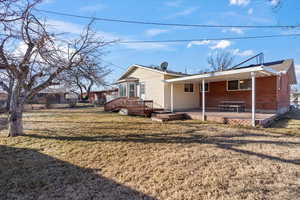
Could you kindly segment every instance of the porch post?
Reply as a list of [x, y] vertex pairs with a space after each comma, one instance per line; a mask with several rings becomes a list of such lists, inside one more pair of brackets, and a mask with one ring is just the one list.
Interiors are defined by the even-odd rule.
[[255, 72], [251, 72], [252, 84], [252, 126], [255, 127], [256, 123], [255, 125], [256, 115], [255, 117], [256, 113], [256, 79], [255, 75], [256, 76]]
[[202, 79], [202, 120], [205, 121], [205, 81], [206, 80]]
[[171, 83], [171, 103], [170, 101], [171, 105], [171, 112], [175, 111], [174, 110], [174, 85], [175, 84]]
[[129, 82], [127, 82], [126, 85], [126, 97], [129, 98]]

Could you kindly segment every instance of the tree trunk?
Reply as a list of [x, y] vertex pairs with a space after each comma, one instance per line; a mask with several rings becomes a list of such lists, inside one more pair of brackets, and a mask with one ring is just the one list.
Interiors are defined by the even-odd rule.
[[9, 114], [8, 118], [9, 128], [9, 135], [7, 136], [11, 137], [18, 136], [23, 134], [23, 123], [22, 119], [23, 111], [23, 106], [24, 104], [21, 95], [21, 88], [18, 83], [13, 89], [12, 91], [10, 103]]

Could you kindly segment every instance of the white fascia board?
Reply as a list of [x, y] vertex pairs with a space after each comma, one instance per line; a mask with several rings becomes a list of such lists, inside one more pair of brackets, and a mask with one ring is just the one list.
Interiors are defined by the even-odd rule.
[[181, 81], [185, 81], [199, 79], [203, 79], [215, 77], [227, 75], [231, 75], [250, 72], [255, 72], [264, 70], [265, 69], [261, 66], [257, 66], [259, 67], [254, 67], [241, 69], [231, 70], [226, 71], [214, 72], [204, 74], [188, 76], [178, 78], [170, 79], [169, 79], [165, 81], [169, 83]]
[[119, 81], [120, 80], [133, 69], [136, 68], [140, 68], [148, 70], [159, 73], [166, 75], [178, 76], [179, 77], [186, 76], [184, 75], [171, 73], [165, 72], [159, 70], [153, 69], [139, 65], [135, 64], [131, 66], [127, 69], [127, 71], [123, 73], [120, 77], [121, 78], [116, 79]]
[[146, 67], [135, 64], [134, 66], [133, 64], [133, 66], [141, 68], [155, 72], [160, 73], [166, 75], [178, 76], [181, 77], [186, 75], [177, 74], [166, 72], [161, 71], [159, 70], [153, 69]]
[[269, 67], [263, 67], [263, 70], [274, 75], [278, 75], [279, 72]]

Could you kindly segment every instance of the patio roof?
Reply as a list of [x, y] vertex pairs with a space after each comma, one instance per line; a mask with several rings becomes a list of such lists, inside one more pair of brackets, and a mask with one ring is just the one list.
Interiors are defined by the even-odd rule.
[[[246, 79], [250, 79], [251, 77], [251, 73], [255, 72], [257, 77], [272, 76], [277, 75], [281, 73], [288, 73], [286, 72], [292, 73], [291, 75], [292, 79], [291, 80], [291, 84], [297, 84], [296, 80], [294, 67], [293, 60], [291, 59], [287, 59], [287, 60], [265, 63], [262, 65], [252, 65], [224, 71], [212, 72], [207, 73], [188, 76], [170, 79], [166, 80], [167, 83], [178, 83], [197, 82], [201, 82], [204, 78], [206, 82], [214, 82], [227, 80]], [[292, 66], [292, 70], [288, 70], [291, 68]]]
[[246, 79], [251, 78], [251, 74], [252, 72], [256, 72], [256, 77], [270, 76], [279, 74], [277, 73], [279, 72], [271, 68], [262, 66], [256, 66], [258, 67], [244, 68], [236, 69], [225, 71], [213, 72], [202, 74], [183, 77], [171, 79], [166, 80], [167, 83], [174, 83], [195, 82], [199, 82], [204, 79], [208, 82], [212, 82], [228, 80], [239, 79]]

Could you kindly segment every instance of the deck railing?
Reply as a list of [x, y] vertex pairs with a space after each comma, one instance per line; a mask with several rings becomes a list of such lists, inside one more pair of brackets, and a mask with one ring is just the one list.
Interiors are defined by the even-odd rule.
[[104, 106], [104, 110], [107, 111], [118, 111], [122, 109], [127, 109], [129, 115], [135, 115], [150, 116], [153, 111], [153, 101], [151, 100], [141, 100], [137, 98], [134, 98], [120, 97], [106, 103]]

